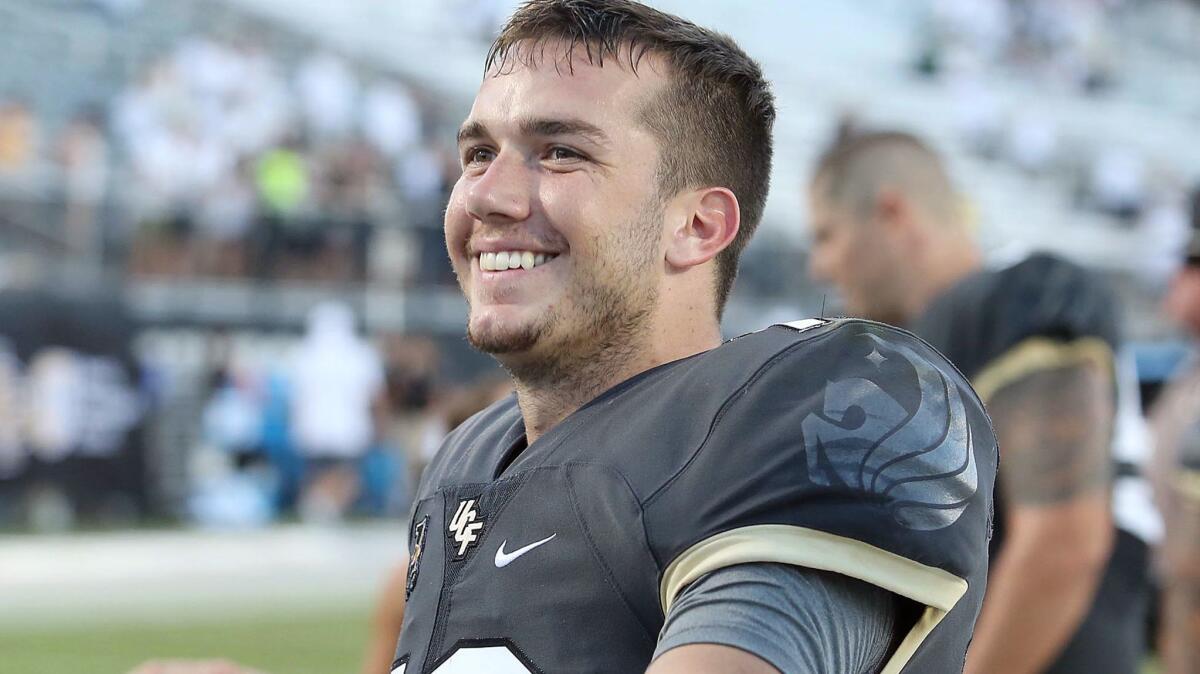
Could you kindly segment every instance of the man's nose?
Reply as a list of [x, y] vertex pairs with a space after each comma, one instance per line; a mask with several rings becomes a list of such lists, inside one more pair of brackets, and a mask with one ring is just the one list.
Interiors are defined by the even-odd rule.
[[535, 178], [520, 156], [515, 154], [507, 155], [502, 153], [493, 160], [482, 175], [471, 184], [466, 196], [466, 207], [469, 214], [477, 221], [498, 224], [524, 221], [529, 217]]

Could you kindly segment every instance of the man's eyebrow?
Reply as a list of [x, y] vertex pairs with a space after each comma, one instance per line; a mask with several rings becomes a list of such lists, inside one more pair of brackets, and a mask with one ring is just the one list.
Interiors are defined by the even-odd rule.
[[[563, 119], [539, 118], [522, 120], [519, 124], [520, 131], [523, 135], [540, 137], [572, 135], [581, 136], [597, 145], [610, 145], [609, 136], [597, 126], [578, 119]], [[460, 129], [456, 138], [459, 144], [491, 137], [491, 133], [481, 121], [467, 121]]]
[[610, 144], [608, 135], [598, 127], [582, 120], [572, 118], [564, 119], [539, 118], [522, 120], [519, 125], [521, 131], [524, 135], [533, 136], [555, 136], [574, 135], [581, 136], [598, 145], [606, 145]]
[[461, 144], [467, 141], [473, 140], [477, 140], [490, 137], [490, 134], [485, 126], [480, 121], [470, 121], [465, 123], [460, 129], [457, 135], [457, 142]]

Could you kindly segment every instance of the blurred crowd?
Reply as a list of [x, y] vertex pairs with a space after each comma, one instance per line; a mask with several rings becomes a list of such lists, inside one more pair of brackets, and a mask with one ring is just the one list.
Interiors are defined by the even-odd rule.
[[268, 355], [250, 353], [227, 334], [211, 338], [204, 359], [208, 368], [200, 418], [201, 431], [188, 452], [189, 491], [188, 515], [204, 525], [259, 525], [285, 516], [326, 524], [355, 516], [401, 516], [407, 512], [411, 491], [446, 433], [475, 412], [510, 392], [507, 378], [487, 373], [464, 385], [446, 380], [438, 343], [426, 337], [387, 335], [371, 340], [359, 334], [356, 317], [348, 306], [326, 302], [312, 309], [303, 337]]
[[[1062, 114], [1054, 114], [1054, 103], [1094, 100], [1137, 100], [1131, 91], [1151, 86], [1138, 77], [1131, 48], [1133, 19], [1154, 14], [1154, 44], [1165, 57], [1196, 67], [1195, 31], [1200, 29], [1200, 14], [1182, 2], [1138, 3], [1122, 0], [931, 0], [919, 25], [912, 67], [919, 76], [946, 88], [955, 131], [968, 152], [1044, 182], [1053, 182], [1074, 207], [1104, 215], [1127, 227], [1137, 227], [1147, 235], [1180, 247], [1186, 222], [1186, 194], [1190, 186], [1174, 157], [1162, 157], [1114, 137], [1103, 138], [1098, 116], [1088, 119], [1073, 112], [1071, 123], [1064, 123]], [[1200, 115], [1200, 90], [1179, 99], [1195, 115]], [[1030, 91], [1018, 101], [1012, 94], [1016, 82]], [[1176, 97], [1176, 92], [1158, 92], [1161, 97]]]
[[140, 74], [107, 104], [81, 110], [59, 129], [46, 128], [38, 111], [18, 98], [0, 96], [0, 192], [8, 219], [20, 224], [19, 195], [42, 194], [61, 209], [62, 231], [47, 227], [36, 233], [73, 255], [117, 260], [135, 275], [203, 276], [376, 282], [396, 286], [447, 281], [440, 259], [429, 260], [420, 252], [440, 245], [439, 210], [458, 163], [445, 144], [432, 143], [427, 111], [414, 91], [392, 76], [370, 72], [331, 52], [316, 50], [289, 67], [252, 40], [193, 35], [144, 65]]
[[1115, 54], [1109, 22], [1128, 3], [1123, 0], [1098, 0], [1094, 1], [1056, 0], [1033, 2], [1026, 0], [933, 0], [928, 4], [916, 66], [918, 71], [928, 75], [977, 73], [1006, 69], [1018, 69], [1040, 81], [1085, 93], [1097, 93], [1112, 85]]
[[[135, 63], [116, 89], [58, 117], [21, 95], [0, 89], [0, 245], [17, 240], [80, 265], [115, 267], [126, 278], [320, 281], [326, 289], [362, 282], [373, 289], [453, 285], [441, 231], [441, 210], [459, 169], [441, 100], [384, 68], [319, 46], [289, 54], [245, 30], [192, 31]], [[325, 305], [315, 310], [303, 337], [268, 358], [246, 358], [227, 325], [186, 326], [207, 343], [199, 402], [182, 445], [147, 435], [147, 446], [160, 453], [164, 445], [185, 463], [185, 516], [213, 524], [248, 524], [292, 516], [324, 521], [360, 514], [399, 514], [422, 467], [446, 431], [507, 388], [486, 376], [474, 385], [453, 384], [445, 374], [447, 357], [433, 338], [394, 334], [360, 335], [359, 317]], [[1081, 102], [1119, 100], [1135, 87], [1121, 47], [1130, 9], [1167, 11], [1162, 26], [1196, 26], [1200, 12], [1170, 13], [1183, 2], [1140, 3], [1122, 0], [929, 0], [920, 15], [914, 49], [905, 63], [924, 85], [943, 89], [957, 150], [996, 168], [1056, 188], [1073, 207], [1137, 230], [1169, 251], [1182, 246], [1188, 227], [1188, 177], [1173, 160], [1101, 135], [1090, 121], [1029, 103], [1034, 97]], [[738, 290], [751, 298], [780, 298], [787, 311], [800, 304], [807, 250], [767, 226], [747, 251]], [[154, 390], [154, 381], [180, 379], [178, 362], [150, 359], [147, 377], [127, 376], [131, 386], [149, 388], [151, 426], [179, 401]], [[503, 2], [463, 0], [448, 17], [470, 5], [468, 33], [489, 36]], [[11, 360], [13, 378], [33, 380], [37, 349], [28, 348]], [[96, 0], [106, 11], [129, 17], [147, 4], [133, 0]], [[1195, 46], [1162, 34], [1161, 47], [1194, 64]], [[860, 123], [852, 114], [840, 120], [841, 132], [852, 133]], [[1191, 111], [1200, 115], [1199, 89]], [[0, 414], [7, 403], [0, 384]], [[1160, 261], [1139, 260], [1147, 270]]]

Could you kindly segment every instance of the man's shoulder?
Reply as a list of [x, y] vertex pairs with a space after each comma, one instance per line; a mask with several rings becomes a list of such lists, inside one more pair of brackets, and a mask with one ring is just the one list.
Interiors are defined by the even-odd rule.
[[1107, 314], [1113, 311], [1111, 290], [1097, 273], [1062, 257], [1048, 253], [1036, 253], [1003, 267], [988, 269], [972, 275], [948, 289], [933, 302], [931, 307], [948, 306], [960, 320], [983, 315], [990, 311], [1023, 309], [1035, 318], [1046, 320], [1078, 319], [1080, 316], [1069, 316], [1072, 306], [1083, 300], [1089, 303], [1084, 309], [1099, 314]]
[[[620, 394], [605, 402], [605, 414], [631, 432], [687, 426], [667, 435], [677, 442], [687, 437], [693, 445], [703, 442], [709, 433], [736, 406], [738, 415], [762, 415], [766, 421], [776, 416], [778, 404], [785, 401], [812, 402], [804, 398], [810, 390], [818, 391], [827, 382], [857, 371], [864, 376], [879, 376], [881, 353], [903, 350], [917, 362], [954, 371], [938, 353], [912, 334], [892, 326], [858, 319], [824, 318], [781, 323], [731, 339], [719, 347], [690, 358], [661, 366], [627, 382]], [[740, 404], [749, 396], [773, 404]]]
[[[894, 518], [920, 528], [918, 521], [932, 514], [949, 517], [975, 494], [976, 453], [982, 453], [986, 465], [995, 446], [984, 408], [965, 377], [940, 353], [912, 333], [885, 324], [855, 319], [827, 319], [779, 326], [741, 338], [751, 343], [752, 360], [730, 349], [730, 360], [743, 363], [743, 381], [725, 391], [723, 398], [679, 481], [700, 489], [736, 482], [733, 474], [754, 476], [759, 484], [774, 483], [781, 474], [791, 476], [779, 484], [785, 490], [804, 485], [859, 494], [880, 504], [895, 501]], [[942, 485], [941, 495], [960, 494], [962, 501], [939, 503], [942, 510], [908, 509], [909, 504], [924, 503], [928, 484]]]
[[[880, 348], [906, 348], [920, 361], [944, 363], [944, 359], [920, 338], [908, 331], [891, 325], [862, 319], [839, 317], [800, 320], [776, 324], [762, 330], [740, 336], [703, 355], [696, 368], [706, 377], [728, 372], [729, 384], [736, 390], [763, 383], [763, 375], [770, 371], [791, 371], [808, 379], [816, 379], [862, 361]], [[876, 364], [867, 359], [868, 366]], [[785, 384], [792, 380], [784, 379]]]
[[[888, 431], [901, 429], [935, 446], [948, 418], [990, 435], [983, 409], [964, 377], [934, 349], [910, 333], [888, 325], [855, 319], [821, 319], [774, 326], [733, 340], [675, 368], [667, 375], [629, 394], [598, 429], [602, 435], [617, 437], [620, 444], [637, 450], [623, 453], [617, 465], [647, 502], [662, 501], [661, 492], [686, 484], [697, 494], [715, 494], [751, 475], [770, 479], [790, 473], [797, 484], [860, 482], [862, 476], [845, 471], [872, 469], [900, 444], [885, 441]], [[959, 448], [927, 455], [921, 468], [900, 461], [897, 469], [952, 471], [965, 457]], [[854, 455], [862, 464], [840, 466], [841, 457]], [[656, 439], [652, 452], [645, 450], [646, 438]], [[830, 449], [853, 444], [845, 454]], [[888, 494], [904, 492], [898, 486]]]
[[1039, 253], [1002, 268], [980, 272], [957, 284], [935, 299], [914, 325], [914, 330], [927, 339], [972, 378], [997, 359], [1028, 340], [1037, 339], [1063, 343], [1091, 340], [1115, 351], [1119, 341], [1118, 303], [1105, 281], [1095, 273], [1068, 260], [1051, 254]]
[[[744, 381], [734, 393], [744, 394], [752, 389], [759, 396], [770, 398], [777, 394], [791, 399], [797, 392], [818, 389], [826, 383], [855, 376], [872, 381], [899, 379], [915, 382], [921, 371], [932, 369], [959, 383], [966, 381], [945, 357], [921, 338], [909, 331], [887, 324], [855, 318], [824, 318], [777, 324], [767, 329], [735, 339], [711, 353], [714, 368], [728, 368], [743, 373]], [[900, 371], [890, 366], [900, 362], [910, 367]], [[888, 361], [894, 355], [902, 356], [899, 361]]]

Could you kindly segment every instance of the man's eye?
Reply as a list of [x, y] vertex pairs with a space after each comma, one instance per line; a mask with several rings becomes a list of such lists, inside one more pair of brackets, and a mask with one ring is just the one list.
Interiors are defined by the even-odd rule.
[[581, 154], [567, 147], [555, 146], [549, 150], [548, 155], [551, 160], [560, 161], [570, 161], [584, 158]]
[[494, 154], [491, 149], [480, 147], [469, 149], [464, 155], [464, 162], [469, 165], [484, 163], [488, 162], [494, 158]]

